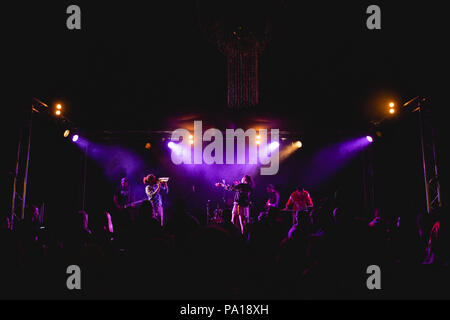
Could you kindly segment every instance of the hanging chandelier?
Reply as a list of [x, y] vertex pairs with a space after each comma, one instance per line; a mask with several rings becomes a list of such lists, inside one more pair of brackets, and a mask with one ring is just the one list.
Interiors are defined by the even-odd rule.
[[253, 106], [257, 105], [259, 101], [258, 78], [258, 56], [263, 50], [265, 46], [267, 37], [263, 36], [258, 38], [254, 33], [242, 26], [238, 26], [232, 31], [230, 36], [217, 40], [217, 45], [219, 49], [227, 58], [227, 105], [230, 107], [238, 107]]
[[[231, 108], [239, 108], [255, 106], [259, 103], [258, 64], [258, 58], [264, 49], [268, 41], [269, 29], [269, 19], [263, 14], [256, 23], [254, 18], [252, 19], [242, 16], [235, 18], [234, 11], [228, 15], [217, 15], [211, 14], [203, 20], [199, 12], [199, 19], [200, 27], [209, 41], [215, 44], [219, 50], [227, 58], [227, 105]], [[246, 24], [242, 23], [237, 23], [238, 20], [247, 22]]]

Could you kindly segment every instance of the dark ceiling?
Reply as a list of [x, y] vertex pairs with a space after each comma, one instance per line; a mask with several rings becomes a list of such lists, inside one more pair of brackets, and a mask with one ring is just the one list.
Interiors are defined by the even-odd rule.
[[[35, 2], [33, 7], [23, 7], [31, 13], [31, 47], [26, 54], [30, 67], [31, 95], [52, 106], [57, 102], [64, 104], [64, 115], [81, 127], [91, 131], [154, 130], [171, 130], [193, 124], [193, 120], [203, 120], [205, 125], [219, 128], [264, 126], [295, 132], [314, 138], [340, 134], [348, 136], [368, 127], [369, 122], [385, 116], [387, 101], [393, 99], [400, 103], [419, 95], [428, 96], [436, 117], [438, 146], [442, 152], [441, 175], [450, 176], [444, 164], [450, 161], [444, 157], [446, 144], [448, 94], [448, 14], [441, 2], [377, 1], [382, 11], [382, 30], [371, 31], [366, 28], [366, 8], [372, 1], [317, 1], [311, 2], [286, 0], [260, 1], [185, 1], [79, 1]], [[270, 39], [259, 60], [260, 105], [243, 110], [229, 110], [226, 105], [226, 60], [215, 44], [209, 42], [198, 21], [208, 25], [218, 19], [227, 25], [240, 24], [259, 31], [263, 22], [270, 20]], [[11, 189], [15, 165], [19, 129], [8, 131], [4, 149], [8, 166], [4, 186]], [[76, 2], [82, 9], [82, 30], [69, 32], [66, 27], [66, 8]], [[36, 155], [47, 161], [62, 150], [41, 151], [35, 136], [32, 142], [32, 163], [39, 168]], [[8, 125], [22, 127], [25, 122], [20, 107], [7, 109], [16, 112]], [[4, 193], [5, 204], [10, 204], [10, 193]], [[6, 63], [15, 70], [18, 64]], [[30, 109], [23, 103], [23, 109]]]
[[[70, 3], [62, 1], [42, 8], [41, 22], [33, 29], [32, 42], [36, 49], [32, 56], [32, 73], [39, 79], [32, 84], [32, 95], [50, 104], [60, 101], [65, 105], [65, 115], [81, 126], [93, 129], [130, 130], [170, 130], [192, 119], [203, 120], [212, 126], [225, 127], [231, 122], [244, 126], [260, 124], [308, 133], [351, 132], [365, 127], [369, 122], [384, 115], [386, 102], [391, 99], [401, 102], [420, 94], [438, 98], [442, 93], [438, 76], [446, 56], [443, 51], [445, 34], [443, 21], [435, 16], [442, 10], [438, 6], [413, 4], [407, 1], [380, 5], [382, 10], [382, 30], [371, 31], [366, 28], [366, 9], [370, 2], [322, 2], [266, 1], [217, 1], [215, 7], [208, 1], [192, 1], [104, 2], [79, 3], [82, 13], [82, 31], [70, 31], [65, 28], [66, 8]], [[260, 105], [241, 111], [231, 110], [226, 107], [226, 59], [207, 38], [199, 23], [210, 23], [219, 18], [230, 25], [238, 23], [258, 29], [262, 21], [270, 21], [270, 39], [259, 60]]]

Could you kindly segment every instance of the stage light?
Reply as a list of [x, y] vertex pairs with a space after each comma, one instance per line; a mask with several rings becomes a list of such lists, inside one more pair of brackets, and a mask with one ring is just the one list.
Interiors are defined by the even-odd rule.
[[70, 134], [70, 129], [69, 131], [68, 129], [64, 131], [63, 135], [66, 139]]
[[62, 112], [62, 106], [61, 104], [57, 104], [56, 106], [55, 113], [56, 116], [60, 116]]
[[151, 143], [147, 142], [145, 145], [145, 149], [150, 149], [151, 147]]
[[373, 138], [370, 136], [366, 136], [367, 141], [371, 143], [373, 142]]
[[173, 154], [179, 155], [183, 153], [183, 150], [182, 145], [177, 144], [172, 141], [171, 141], [167, 144], [170, 149], [171, 149]]
[[390, 114], [394, 114], [395, 113], [395, 109], [391, 108], [389, 111]]
[[395, 104], [394, 102], [390, 102], [389, 105], [390, 108], [394, 108]]
[[[284, 161], [286, 159], [302, 147], [302, 142], [300, 141], [291, 141], [289, 145], [287, 145], [280, 149], [279, 158], [280, 161]], [[280, 145], [278, 142], [278, 147], [280, 147]]]
[[74, 142], [78, 141], [79, 137], [79, 136], [75, 134], [74, 136], [73, 134], [72, 141]]
[[269, 147], [269, 151], [272, 151], [278, 148], [280, 144], [278, 143], [280, 142], [275, 141], [271, 143], [270, 143]]
[[261, 137], [262, 136], [258, 135], [256, 137], [256, 144], [259, 145], [261, 141], [260, 142]]

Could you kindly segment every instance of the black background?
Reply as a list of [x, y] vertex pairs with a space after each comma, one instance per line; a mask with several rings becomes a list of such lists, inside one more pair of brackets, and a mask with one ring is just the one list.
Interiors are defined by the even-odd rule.
[[[445, 85], [447, 60], [444, 42], [446, 32], [441, 7], [434, 3], [420, 4], [407, 2], [381, 3], [383, 29], [371, 31], [366, 28], [366, 9], [369, 3], [269, 1], [263, 2], [218, 1], [215, 5], [195, 1], [142, 3], [138, 2], [117, 3], [77, 2], [82, 11], [82, 29], [75, 31], [66, 29], [66, 7], [72, 3], [62, 1], [49, 5], [41, 5], [33, 12], [38, 19], [32, 29], [31, 43], [33, 50], [31, 57], [32, 95], [52, 106], [58, 102], [64, 104], [64, 115], [85, 130], [99, 132], [103, 130], [173, 130], [199, 119], [208, 125], [223, 129], [231, 122], [244, 129], [259, 123], [297, 133], [310, 146], [317, 148], [327, 143], [359, 134], [367, 130], [371, 121], [386, 117], [386, 102], [393, 100], [400, 104], [418, 95], [428, 97], [436, 117], [439, 157], [443, 157], [446, 142], [444, 138], [446, 97]], [[226, 107], [226, 60], [213, 43], [208, 42], [199, 22], [204, 18], [221, 15], [230, 20], [256, 26], [264, 16], [271, 20], [270, 39], [259, 60], [260, 105], [237, 112]], [[420, 157], [415, 119], [397, 122], [398, 133], [391, 134], [384, 150], [380, 146], [374, 156], [376, 176], [379, 181], [376, 192], [383, 194], [388, 185], [393, 190], [389, 193], [399, 197], [390, 200], [400, 203], [414, 191], [414, 198], [424, 198], [421, 182]], [[79, 175], [79, 158], [72, 146], [62, 142], [58, 149], [46, 140], [33, 137], [33, 156], [42, 160], [33, 159], [34, 170], [65, 177], [71, 195], [79, 189], [70, 175]], [[11, 139], [8, 153], [10, 169], [14, 167], [16, 139]], [[120, 143], [141, 147], [143, 137], [133, 137]], [[418, 183], [416, 188], [401, 195], [408, 178]], [[30, 180], [33, 185], [44, 186], [45, 177]], [[442, 179], [447, 177], [444, 158], [440, 159]], [[51, 183], [45, 183], [47, 189], [56, 183], [59, 187], [60, 181]], [[424, 202], [418, 202], [417, 210], [423, 209]], [[447, 189], [442, 182], [443, 193]]]
[[[434, 113], [443, 200], [448, 200], [447, 131], [448, 51], [445, 46], [448, 36], [443, 5], [438, 2], [393, 1], [389, 3], [379, 2], [382, 12], [382, 29], [371, 31], [366, 28], [366, 8], [371, 2], [298, 2], [291, 1], [251, 2], [217, 1], [217, 7], [200, 2], [211, 13], [232, 16], [239, 22], [258, 23], [261, 17], [269, 17], [272, 23], [270, 39], [259, 60], [260, 105], [244, 110], [229, 110], [226, 105], [226, 60], [213, 43], [207, 41], [199, 25], [197, 1], [98, 2], [60, 1], [45, 5], [40, 3], [32, 12], [31, 39], [31, 95], [52, 106], [57, 102], [64, 104], [64, 115], [84, 130], [93, 134], [105, 130], [173, 130], [198, 118], [212, 126], [225, 129], [231, 121], [244, 129], [259, 123], [298, 133], [305, 143], [305, 156], [297, 155], [288, 161], [277, 182], [284, 201], [295, 183], [294, 178], [283, 183], [283, 179], [294, 167], [302, 167], [304, 159], [325, 144], [367, 132], [370, 122], [386, 117], [386, 102], [393, 100], [400, 104], [418, 95], [427, 97]], [[375, 190], [377, 205], [385, 209], [406, 205], [414, 211], [423, 211], [425, 203], [417, 125], [415, 115], [404, 115], [374, 144]], [[81, 151], [61, 137], [61, 129], [50, 116], [37, 116], [33, 130], [29, 199], [33, 203], [48, 202], [53, 219], [62, 207], [80, 207]], [[344, 185], [356, 207], [362, 207], [359, 162], [343, 171], [326, 184], [312, 190], [316, 198], [330, 195], [337, 185]], [[107, 181], [96, 164], [92, 162], [88, 183], [88, 208], [99, 210], [105, 206], [117, 181]], [[5, 142], [5, 162], [8, 166], [4, 186], [11, 190], [19, 129], [25, 124], [25, 107], [16, 106], [11, 124], [12, 128]], [[158, 147], [150, 155], [141, 147], [148, 137], [120, 137], [117, 142], [142, 153], [151, 168], [165, 175]], [[75, 31], [66, 29], [66, 7], [71, 4], [80, 5], [82, 12], [82, 30]], [[3, 194], [4, 208], [10, 208], [10, 192]], [[185, 183], [178, 179], [179, 187]]]

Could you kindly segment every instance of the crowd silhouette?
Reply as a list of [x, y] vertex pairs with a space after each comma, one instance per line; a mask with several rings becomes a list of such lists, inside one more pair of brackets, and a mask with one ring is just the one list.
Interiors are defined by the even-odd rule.
[[[231, 210], [223, 211], [223, 224], [201, 225], [184, 200], [178, 199], [170, 208], [171, 218], [163, 227], [152, 216], [151, 202], [142, 203], [133, 222], [118, 232], [108, 212], [90, 213], [79, 211], [68, 214], [64, 227], [58, 232], [42, 229], [30, 213], [29, 219], [19, 222], [10, 231], [7, 219], [2, 222], [0, 233], [1, 274], [1, 298], [55, 298], [70, 299], [137, 298], [160, 299], [323, 299], [396, 298], [440, 298], [449, 296], [448, 253], [448, 213], [442, 208], [429, 215], [400, 211], [396, 217], [387, 219], [379, 212], [373, 222], [359, 220], [341, 204], [330, 201], [323, 202], [308, 214], [300, 215], [296, 225], [274, 206], [261, 219], [249, 225], [244, 235], [231, 221]], [[78, 265], [82, 273], [82, 290], [69, 290], [66, 286], [68, 265]], [[382, 290], [368, 290], [366, 268], [371, 265], [378, 265], [382, 272]], [[101, 214], [101, 226], [91, 229], [89, 215]]]

